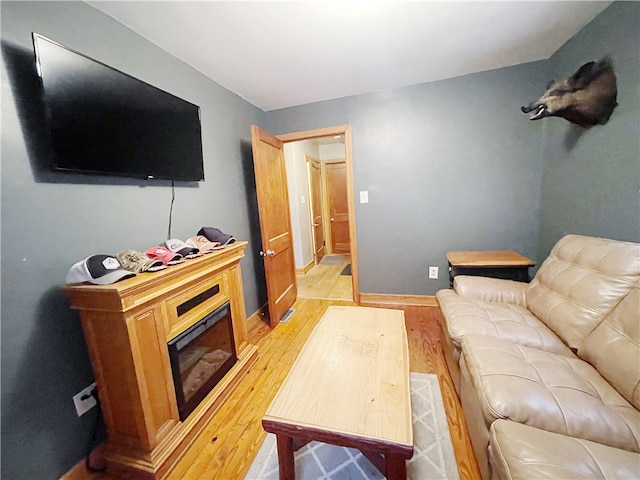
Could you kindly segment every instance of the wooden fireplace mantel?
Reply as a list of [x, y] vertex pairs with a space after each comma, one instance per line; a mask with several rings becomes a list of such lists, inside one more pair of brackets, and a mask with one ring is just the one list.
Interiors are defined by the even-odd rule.
[[[199, 438], [207, 423], [243, 375], [257, 359], [257, 347], [247, 342], [246, 316], [240, 266], [247, 242], [236, 242], [223, 249], [153, 273], [146, 273], [109, 285], [71, 284], [63, 287], [74, 309], [79, 310], [99, 393], [108, 433], [104, 454], [108, 471], [120, 478], [140, 478], [157, 480], [180, 477], [178, 461]], [[234, 339], [238, 361], [200, 404], [184, 421], [180, 421], [171, 370], [167, 342], [226, 301], [230, 302]], [[176, 307], [215, 286], [219, 285], [219, 292], [182, 315], [177, 316]]]

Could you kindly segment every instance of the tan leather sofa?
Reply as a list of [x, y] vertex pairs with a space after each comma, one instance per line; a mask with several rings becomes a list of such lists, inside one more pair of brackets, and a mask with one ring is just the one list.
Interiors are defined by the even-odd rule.
[[556, 244], [529, 284], [489, 278], [456, 276], [453, 290], [440, 290], [436, 295], [444, 318], [443, 341], [448, 365], [461, 400], [475, 453], [484, 478], [640, 478], [640, 244], [568, 234]]

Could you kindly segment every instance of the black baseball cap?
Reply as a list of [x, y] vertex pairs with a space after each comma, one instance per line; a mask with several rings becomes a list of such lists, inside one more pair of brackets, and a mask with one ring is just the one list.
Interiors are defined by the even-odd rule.
[[227, 234], [223, 232], [219, 229], [215, 227], [202, 227], [198, 233], [198, 234], [206, 237], [209, 241], [214, 242], [218, 242], [222, 245], [227, 245], [235, 242], [237, 240], [231, 235]]

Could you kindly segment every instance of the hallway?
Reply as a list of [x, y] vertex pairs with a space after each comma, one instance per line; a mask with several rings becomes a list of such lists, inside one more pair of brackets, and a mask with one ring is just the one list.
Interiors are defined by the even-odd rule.
[[314, 266], [306, 273], [296, 273], [298, 293], [298, 298], [330, 299], [335, 300], [353, 300], [351, 275], [342, 275], [341, 273], [350, 262], [350, 255], [346, 254], [326, 255], [319, 264]]

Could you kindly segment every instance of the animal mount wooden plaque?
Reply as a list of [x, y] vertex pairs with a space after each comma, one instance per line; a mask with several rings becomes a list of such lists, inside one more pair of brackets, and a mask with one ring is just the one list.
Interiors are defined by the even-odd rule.
[[596, 62], [592, 61], [583, 65], [578, 71], [571, 76], [561, 81], [553, 81], [548, 84], [546, 92], [537, 100], [526, 106], [521, 107], [522, 113], [530, 113], [529, 120], [537, 120], [552, 116], [564, 118], [568, 121], [586, 128], [599, 124], [606, 124], [617, 104], [617, 84], [611, 60], [608, 56]]

